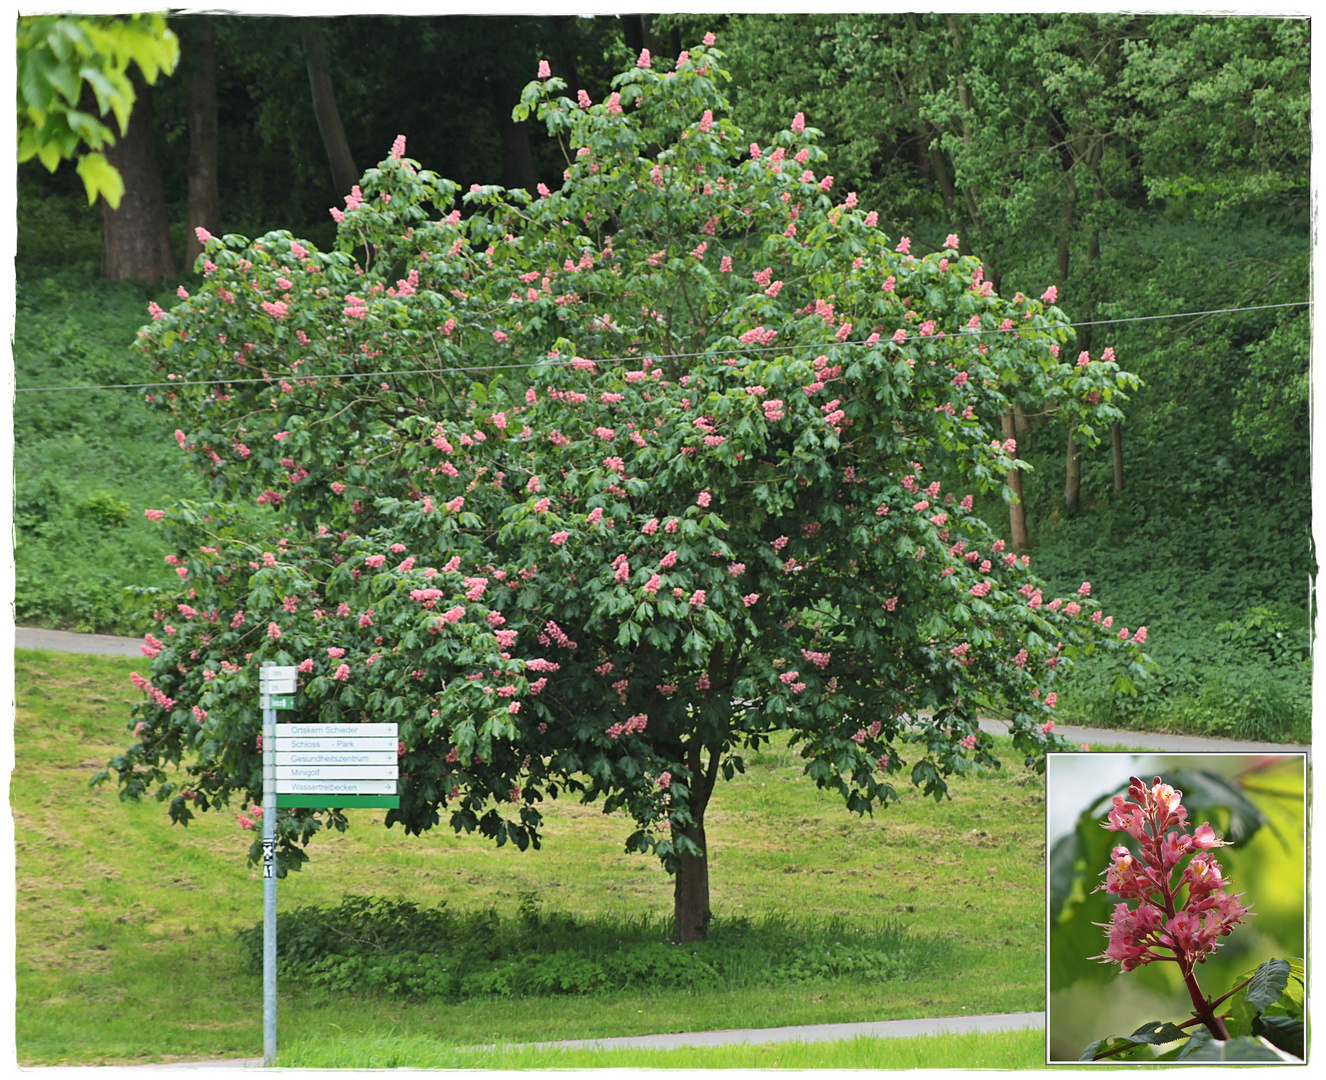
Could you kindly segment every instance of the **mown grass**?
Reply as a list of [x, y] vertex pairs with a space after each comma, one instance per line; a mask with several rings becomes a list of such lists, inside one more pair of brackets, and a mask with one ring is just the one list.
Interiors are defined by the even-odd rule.
[[[282, 986], [279, 1025], [283, 1044], [375, 1037], [395, 1030], [441, 1032], [449, 1044], [461, 1045], [1017, 1011], [1044, 1008], [1044, 786], [1018, 765], [952, 787], [952, 798], [937, 804], [913, 792], [876, 818], [857, 819], [803, 778], [794, 752], [777, 748], [751, 758], [746, 774], [716, 792], [709, 822], [713, 910], [720, 921], [790, 912], [805, 926], [895, 920], [919, 939], [938, 936], [953, 950], [951, 967], [914, 980], [875, 983], [846, 979], [701, 992], [630, 992], [569, 998], [494, 998], [455, 1004]], [[122, 804], [111, 787], [88, 788], [88, 778], [126, 743], [132, 659], [19, 650], [16, 654], [15, 769], [10, 790], [16, 845], [17, 1045], [21, 1064], [88, 1064], [257, 1055], [261, 1044], [261, 986], [244, 964], [234, 933], [261, 921], [261, 879], [244, 858], [251, 838], [228, 813], [207, 815], [186, 829], [169, 826], [162, 803]], [[419, 839], [381, 828], [382, 811], [356, 811], [350, 832], [315, 840], [309, 868], [280, 882], [281, 910], [304, 904], [334, 905], [345, 895], [378, 896], [516, 917], [524, 894], [536, 894], [544, 909], [603, 924], [655, 918], [670, 911], [671, 881], [654, 862], [621, 849], [628, 823], [578, 803], [550, 804], [543, 850], [523, 853], [442, 829]]]
[[296, 1043], [277, 1054], [279, 1067], [364, 1069], [377, 1068], [521, 1070], [612, 1068], [651, 1069], [817, 1069], [888, 1070], [950, 1068], [960, 1065], [963, 1069], [1024, 1069], [1045, 1067], [1044, 1032], [1037, 1030], [961, 1035], [951, 1034], [887, 1039], [864, 1037], [833, 1042], [792, 1042], [651, 1050], [621, 1048], [601, 1049], [500, 1046], [489, 1048], [460, 1048], [430, 1036], [404, 1035]]

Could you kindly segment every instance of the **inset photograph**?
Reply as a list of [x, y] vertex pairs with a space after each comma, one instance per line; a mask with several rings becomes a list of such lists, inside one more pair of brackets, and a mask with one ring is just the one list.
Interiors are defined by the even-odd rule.
[[1047, 1058], [1048, 1064], [1201, 1063], [1215, 1062], [1302, 1063], [1305, 1059], [1306, 754], [1050, 754], [1047, 767]]

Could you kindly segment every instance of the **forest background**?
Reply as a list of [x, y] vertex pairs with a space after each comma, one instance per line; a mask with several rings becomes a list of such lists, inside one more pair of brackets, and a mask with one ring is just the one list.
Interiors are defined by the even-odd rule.
[[726, 55], [734, 117], [752, 141], [765, 141], [800, 111], [820, 130], [836, 185], [879, 213], [881, 228], [925, 253], [956, 232], [1002, 293], [1039, 295], [1051, 284], [1078, 326], [1077, 350], [1109, 349], [1145, 382], [1110, 439], [1094, 450], [1075, 446], [1052, 414], [1009, 417], [1025, 464], [1020, 505], [991, 499], [980, 509], [1060, 592], [1087, 579], [1125, 625], [1147, 624], [1156, 675], [1136, 685], [1105, 663], [1085, 665], [1059, 706], [1064, 719], [1306, 742], [1310, 738], [1311, 512], [1309, 453], [1310, 211], [1309, 23], [1304, 19], [1163, 14], [911, 14], [269, 18], [215, 15], [170, 18], [181, 45], [179, 67], [150, 87], [140, 82], [128, 132], [108, 154], [126, 182], [121, 208], [89, 204], [72, 162], [49, 172], [35, 159], [18, 167], [14, 350], [15, 613], [18, 623], [131, 634], [145, 630], [154, 590], [171, 584], [160, 533], [141, 511], [201, 494], [201, 480], [180, 471], [172, 432], [132, 388], [35, 392], [46, 386], [113, 386], [149, 380], [129, 348], [151, 301], [169, 308], [179, 287], [194, 289], [195, 226], [252, 237], [277, 227], [329, 247], [335, 223], [328, 213], [401, 133], [424, 166], [461, 183], [560, 184], [562, 149], [532, 124], [513, 123], [510, 111], [542, 59], [575, 90], [603, 99], [611, 76], [647, 47], [659, 65], [710, 30]]

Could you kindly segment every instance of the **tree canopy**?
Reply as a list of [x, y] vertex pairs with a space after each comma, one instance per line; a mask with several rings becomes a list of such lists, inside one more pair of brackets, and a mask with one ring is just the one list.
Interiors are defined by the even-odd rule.
[[[816, 784], [839, 791], [852, 811], [887, 805], [901, 780], [942, 798], [947, 776], [994, 763], [976, 708], [1001, 702], [1028, 766], [1063, 741], [1053, 734], [1054, 684], [1093, 649], [1124, 650], [1140, 669], [1145, 631], [1113, 628], [1089, 588], [1054, 598], [972, 511], [971, 492], [998, 486], [1016, 448], [999, 434], [999, 418], [1021, 395], [1053, 406], [1086, 442], [1114, 418], [1133, 380], [1109, 356], [1060, 355], [1072, 332], [1053, 295], [1001, 297], [953, 235], [939, 251], [915, 252], [824, 173], [817, 131], [798, 113], [765, 147], [750, 143], [725, 112], [723, 55], [709, 38], [659, 71], [646, 49], [599, 103], [540, 68], [516, 112], [539, 118], [567, 155], [560, 189], [458, 188], [405, 156], [404, 136], [337, 209], [337, 247], [325, 253], [285, 232], [205, 239], [202, 286], [140, 331], [140, 348], [171, 386], [153, 402], [174, 412], [183, 456], [211, 478], [215, 499], [160, 511], [181, 588], [158, 612], [133, 745], [111, 762], [125, 795], [169, 799], [173, 820], [261, 792], [256, 670], [264, 659], [298, 666], [304, 677], [294, 719], [323, 722], [398, 721], [402, 804], [386, 821], [420, 833], [442, 822], [522, 846], [539, 844], [540, 801], [568, 791], [634, 818], [628, 849], [654, 852], [677, 877], [677, 936], [702, 936], [708, 913], [704, 811], [714, 784], [777, 731], [790, 731]], [[283, 870], [325, 820], [344, 828], [342, 812], [283, 810], [278, 825]]]

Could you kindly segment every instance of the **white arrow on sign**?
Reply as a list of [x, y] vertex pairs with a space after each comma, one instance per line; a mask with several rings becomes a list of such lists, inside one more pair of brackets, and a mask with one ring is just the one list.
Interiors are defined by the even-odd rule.
[[325, 780], [319, 781], [297, 780], [287, 780], [277, 782], [277, 794], [350, 795], [365, 794], [397, 794], [397, 782], [393, 780], [371, 780], [343, 781]]
[[276, 778], [278, 782], [284, 780], [395, 780], [398, 776], [398, 765], [392, 764], [366, 766], [338, 765], [298, 766], [294, 765], [276, 766]]

